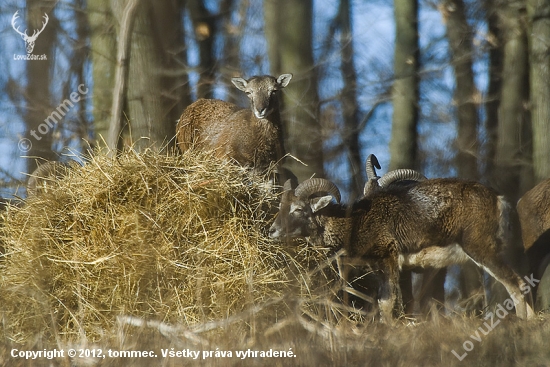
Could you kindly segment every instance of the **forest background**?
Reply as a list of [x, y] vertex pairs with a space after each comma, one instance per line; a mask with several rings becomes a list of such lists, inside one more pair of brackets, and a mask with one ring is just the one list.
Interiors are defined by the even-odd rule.
[[[198, 98], [220, 98], [246, 107], [247, 98], [230, 84], [231, 77], [291, 73], [295, 76], [282, 95], [286, 150], [308, 165], [289, 159], [286, 163], [302, 180], [314, 174], [335, 181], [350, 201], [360, 196], [365, 179], [364, 162], [369, 153], [377, 154], [384, 171], [400, 168], [415, 168], [429, 177], [455, 176], [484, 182], [502, 192], [514, 203], [536, 183], [550, 176], [550, 103], [550, 3], [544, 0], [504, 1], [418, 0], [300, 0], [131, 0], [119, 1], [97, 0], [31, 0], [2, 2], [0, 6], [0, 59], [4, 71], [0, 75], [0, 185], [3, 198], [25, 195], [24, 185], [28, 176], [42, 160], [65, 160], [114, 140], [118, 146], [163, 149], [174, 146], [175, 125], [184, 108]], [[112, 117], [112, 110], [116, 87], [117, 56], [127, 43], [128, 82], [122, 96], [122, 114]], [[31, 52], [22, 38], [25, 30], [28, 37], [39, 31]], [[109, 136], [112, 121], [121, 122], [122, 135]], [[124, 29], [132, 30], [125, 38]]]

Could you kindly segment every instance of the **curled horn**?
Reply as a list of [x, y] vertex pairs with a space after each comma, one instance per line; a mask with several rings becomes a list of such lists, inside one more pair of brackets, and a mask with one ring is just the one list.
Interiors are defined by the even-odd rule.
[[325, 179], [321, 178], [311, 178], [301, 183], [295, 190], [295, 195], [302, 199], [306, 199], [314, 194], [323, 193], [327, 193], [331, 195], [335, 198], [337, 202], [340, 202], [341, 196], [339, 190], [335, 184]]
[[398, 181], [408, 180], [413, 181], [423, 181], [427, 179], [424, 175], [414, 170], [410, 169], [398, 169], [385, 174], [378, 180], [378, 184], [382, 187], [386, 187], [392, 183]]
[[381, 169], [381, 167], [377, 158], [374, 154], [370, 154], [367, 158], [365, 167], [368, 179], [374, 179], [378, 177], [375, 169]]

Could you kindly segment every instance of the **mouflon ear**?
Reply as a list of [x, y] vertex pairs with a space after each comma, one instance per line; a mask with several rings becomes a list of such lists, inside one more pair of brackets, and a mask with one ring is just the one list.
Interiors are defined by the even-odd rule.
[[277, 83], [279, 84], [280, 88], [282, 88], [286, 87], [289, 83], [293, 76], [292, 74], [281, 74], [277, 79]]
[[310, 200], [310, 205], [313, 213], [315, 213], [324, 208], [331, 202], [333, 198], [331, 194], [327, 196], [317, 197]]
[[242, 91], [245, 91], [246, 88], [248, 83], [246, 80], [240, 77], [236, 77], [231, 79], [232, 84], [237, 88]]

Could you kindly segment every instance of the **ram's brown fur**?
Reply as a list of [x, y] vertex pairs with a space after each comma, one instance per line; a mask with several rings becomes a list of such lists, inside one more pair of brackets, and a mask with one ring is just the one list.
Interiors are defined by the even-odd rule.
[[443, 267], [455, 263], [462, 263], [470, 258], [485, 269], [520, 300], [516, 308], [518, 315], [525, 318], [534, 316], [533, 311], [523, 295], [525, 283], [504, 261], [503, 254], [509, 243], [509, 219], [510, 205], [493, 190], [478, 183], [454, 179], [433, 179], [402, 186], [390, 187], [358, 202], [350, 207], [329, 203], [327, 197], [306, 198], [297, 196], [289, 190], [282, 197], [279, 215], [271, 229], [271, 237], [309, 237], [312, 242], [321, 245], [347, 249], [350, 256], [376, 265], [380, 272], [381, 283], [379, 297], [380, 312], [384, 319], [389, 320], [396, 301], [401, 256], [405, 257], [404, 263], [410, 266], [422, 266]]

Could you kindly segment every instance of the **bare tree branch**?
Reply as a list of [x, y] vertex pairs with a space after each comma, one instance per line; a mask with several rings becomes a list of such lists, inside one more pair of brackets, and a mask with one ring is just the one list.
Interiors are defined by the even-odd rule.
[[111, 113], [111, 118], [109, 130], [109, 134], [107, 142], [112, 155], [116, 153], [117, 148], [121, 131], [121, 123], [124, 97], [127, 87], [129, 57], [130, 51], [132, 31], [136, 13], [140, 0], [129, 0], [124, 10], [124, 14], [121, 22], [119, 36], [119, 44], [117, 56], [117, 63], [115, 75], [115, 86], [113, 102]]

